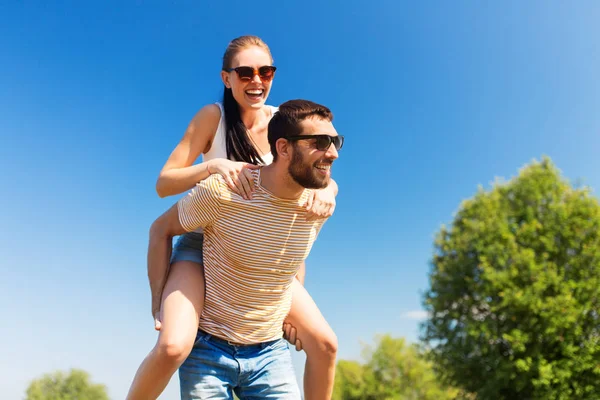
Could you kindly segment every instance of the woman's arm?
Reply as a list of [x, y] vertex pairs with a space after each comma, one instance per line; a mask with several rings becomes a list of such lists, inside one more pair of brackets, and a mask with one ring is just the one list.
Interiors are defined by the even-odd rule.
[[333, 192], [336, 197], [338, 193], [338, 186], [334, 179], [332, 177], [328, 185], [328, 189], [329, 187]]
[[220, 108], [215, 104], [211, 104], [202, 108], [194, 117], [188, 126], [182, 139], [171, 154], [160, 172], [156, 185], [156, 191], [161, 198], [182, 193], [194, 187], [196, 183], [205, 179], [210, 175], [208, 162], [193, 165], [194, 161], [202, 154], [209, 150], [217, 129], [221, 116]]
[[312, 195], [308, 199], [306, 204], [307, 214], [307, 220], [313, 220], [330, 217], [334, 212], [336, 204], [336, 197], [338, 193], [338, 184], [331, 178], [328, 186], [322, 189], [314, 191]]

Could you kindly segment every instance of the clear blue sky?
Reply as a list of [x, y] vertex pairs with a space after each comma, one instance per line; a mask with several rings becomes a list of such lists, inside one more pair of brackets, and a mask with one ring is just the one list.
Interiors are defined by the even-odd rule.
[[[600, 188], [600, 41], [600, 5], [592, 1], [437, 2], [420, 5], [391, 1], [281, 2], [119, 2], [3, 2], [0, 6], [0, 166], [2, 170], [0, 221], [0, 290], [3, 307], [0, 332], [2, 398], [20, 399], [30, 379], [54, 369], [82, 368], [107, 385], [113, 398], [123, 398], [139, 363], [155, 341], [145, 263], [148, 226], [177, 198], [159, 199], [154, 190], [156, 175], [195, 112], [205, 104], [219, 100], [222, 90], [219, 74], [221, 56], [229, 40], [243, 34], [258, 34], [270, 45], [278, 70], [269, 102], [276, 105], [291, 98], [306, 98], [326, 104], [333, 110], [338, 131], [346, 136], [346, 144], [333, 170], [340, 187], [336, 213], [325, 226], [308, 261], [307, 287], [340, 338], [339, 358], [360, 358], [361, 342], [369, 343], [378, 332], [417, 339], [422, 292], [426, 289], [433, 236], [442, 223], [450, 222], [461, 201], [499, 176], [510, 177], [531, 160], [548, 154], [568, 178]], [[177, 377], [162, 398], [177, 398]], [[301, 369], [302, 355], [295, 355], [296, 366]]]

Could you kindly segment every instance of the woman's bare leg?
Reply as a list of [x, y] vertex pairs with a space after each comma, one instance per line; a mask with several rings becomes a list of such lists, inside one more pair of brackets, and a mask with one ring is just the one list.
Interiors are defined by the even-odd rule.
[[332, 395], [335, 373], [337, 349], [338, 345], [337, 337], [304, 287], [295, 279], [292, 286], [293, 290], [292, 304], [290, 312], [285, 322], [290, 324], [296, 328], [298, 338], [301, 342], [306, 354], [306, 361], [304, 375], [304, 392], [305, 400], [330, 400]]
[[127, 399], [132, 400], [143, 400], [156, 399], [163, 391], [169, 382], [172, 376], [190, 353], [197, 333], [199, 320], [204, 302], [205, 285], [202, 265], [188, 261], [180, 261], [172, 264], [163, 294], [161, 316], [162, 325], [156, 345], [140, 365], [130, 389]]

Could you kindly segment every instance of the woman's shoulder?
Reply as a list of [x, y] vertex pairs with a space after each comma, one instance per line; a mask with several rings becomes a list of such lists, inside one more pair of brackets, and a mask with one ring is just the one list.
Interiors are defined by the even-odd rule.
[[204, 106], [198, 111], [197, 115], [200, 116], [204, 116], [205, 118], [220, 119], [222, 111], [222, 105], [219, 103], [212, 103]]
[[221, 118], [221, 108], [217, 104], [213, 103], [214, 104], [208, 104], [202, 107], [195, 115], [190, 123], [190, 127], [195, 127], [208, 126], [212, 128], [217, 126]]

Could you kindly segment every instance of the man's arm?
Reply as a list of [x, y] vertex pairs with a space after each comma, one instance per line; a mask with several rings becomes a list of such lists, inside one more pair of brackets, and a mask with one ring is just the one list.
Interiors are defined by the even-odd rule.
[[163, 290], [168, 276], [172, 246], [172, 238], [183, 233], [193, 231], [198, 228], [207, 226], [218, 217], [220, 210], [220, 200], [222, 191], [226, 186], [221, 177], [213, 175], [199, 184], [188, 194], [179, 200], [177, 204], [173, 206], [156, 220], [152, 225], [150, 232], [148, 255], [148, 276], [150, 284], [152, 300], [152, 313], [155, 318], [160, 310]]
[[152, 313], [155, 318], [160, 310], [163, 289], [167, 279], [172, 247], [172, 238], [186, 232], [179, 221], [178, 205], [176, 204], [154, 221], [150, 229], [148, 253], [147, 257], [148, 269], [148, 275], [151, 291], [152, 303]]

